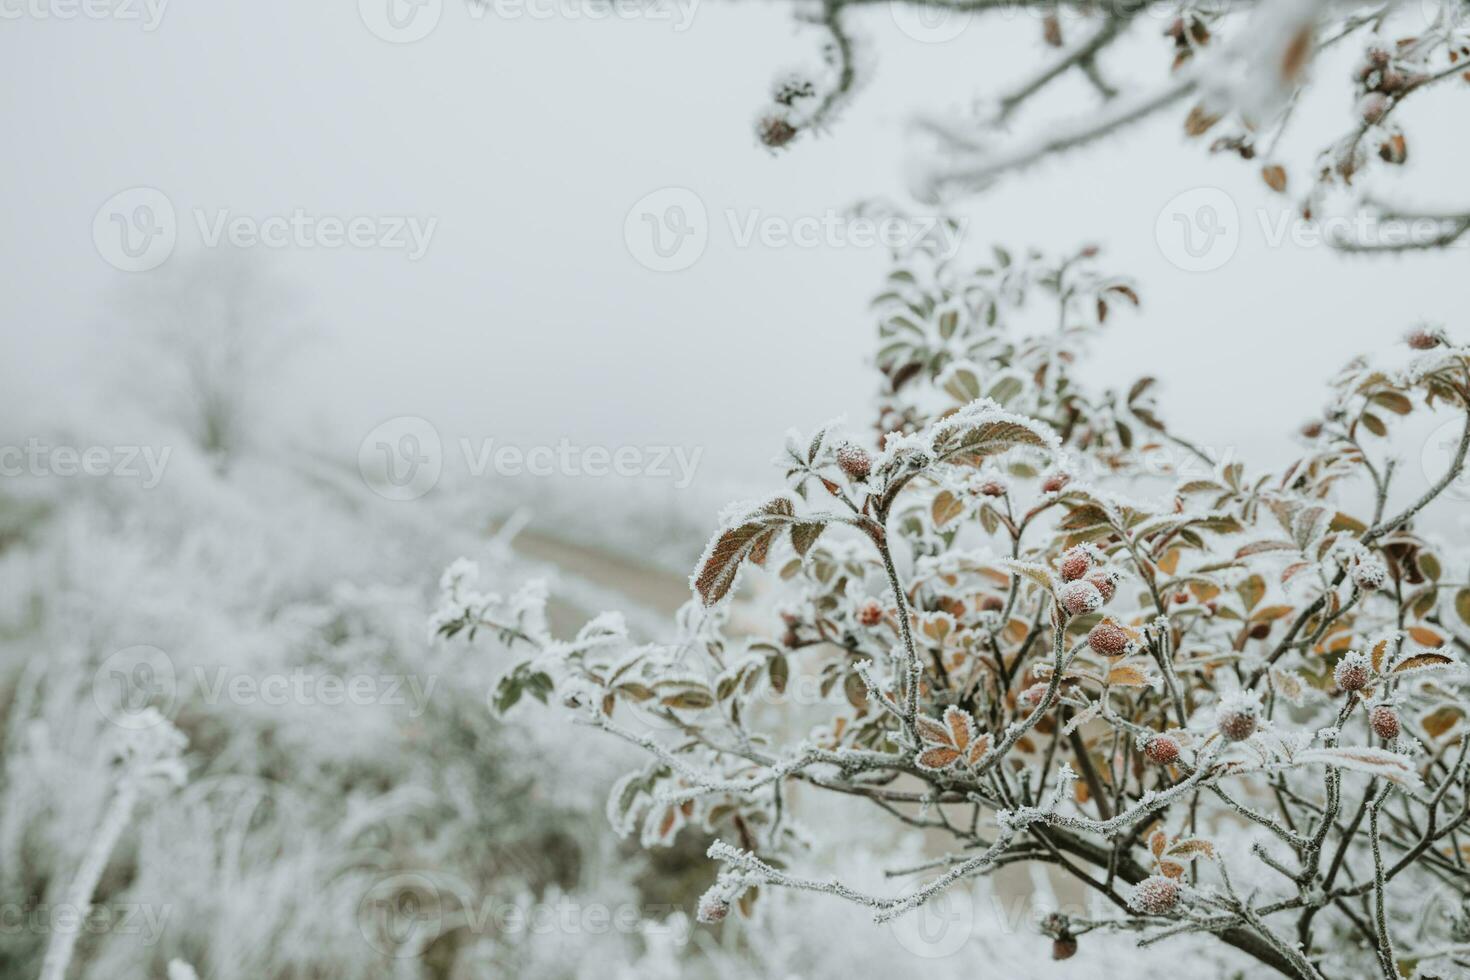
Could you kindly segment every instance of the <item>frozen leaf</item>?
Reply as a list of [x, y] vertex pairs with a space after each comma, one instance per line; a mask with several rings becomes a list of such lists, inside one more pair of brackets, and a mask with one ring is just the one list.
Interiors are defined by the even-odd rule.
[[784, 527], [792, 523], [794, 511], [791, 500], [785, 497], [777, 497], [732, 526], [718, 533], [711, 541], [697, 568], [692, 585], [706, 606], [713, 606], [726, 596], [736, 580], [740, 566], [747, 558], [761, 564], [775, 535]]
[[1408, 672], [1450, 666], [1455, 662], [1449, 657], [1443, 654], [1435, 652], [1426, 652], [1411, 656], [1401, 661], [1393, 668], [1392, 673], [1397, 675]]
[[1148, 678], [1144, 671], [1137, 666], [1126, 664], [1117, 664], [1110, 668], [1107, 677], [1107, 685], [1112, 686], [1135, 687], [1144, 687], [1148, 685]]
[[943, 490], [934, 499], [931, 506], [931, 517], [936, 527], [941, 527], [959, 517], [964, 511], [964, 503], [955, 495], [947, 490]]

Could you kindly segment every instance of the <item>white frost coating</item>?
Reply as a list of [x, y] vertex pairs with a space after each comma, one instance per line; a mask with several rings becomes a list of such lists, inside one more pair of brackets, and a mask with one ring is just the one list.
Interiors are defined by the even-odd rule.
[[[1255, 6], [1250, 20], [1235, 42], [1203, 57], [1200, 64], [1199, 87], [1207, 105], [1219, 113], [1233, 111], [1258, 124], [1265, 124], [1282, 109], [1302, 79], [1290, 76], [1287, 70], [1289, 63], [1310, 58], [1315, 26], [1332, 5], [1331, 0], [1273, 0]], [[1307, 46], [1305, 52], [1299, 51], [1303, 42]]]

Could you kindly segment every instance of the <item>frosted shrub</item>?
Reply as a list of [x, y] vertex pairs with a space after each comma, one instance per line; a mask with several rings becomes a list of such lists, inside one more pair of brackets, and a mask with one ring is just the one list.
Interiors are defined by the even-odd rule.
[[[521, 655], [504, 674], [495, 701], [506, 712], [528, 694], [645, 750], [649, 762], [617, 783], [607, 806], [613, 826], [659, 848], [687, 832], [713, 834], [714, 881], [697, 908], [704, 923], [759, 913], [759, 894], [774, 887], [823, 893], [892, 920], [968, 880], [1018, 862], [1037, 862], [1077, 879], [1097, 901], [1097, 915], [1052, 915], [1045, 924], [1055, 956], [1085, 958], [1099, 931], [1124, 932], [1146, 946], [1185, 934], [1220, 941], [1265, 969], [1296, 977], [1398, 975], [1460, 957], [1470, 934], [1461, 832], [1470, 812], [1463, 699], [1470, 602], [1466, 557], [1424, 533], [1425, 511], [1455, 485], [1470, 446], [1470, 349], [1421, 329], [1389, 364], [1353, 360], [1332, 380], [1322, 417], [1304, 429], [1301, 456], [1279, 473], [1222, 462], [1163, 422], [1148, 377], [1095, 391], [1078, 379], [1076, 364], [1140, 298], [1130, 282], [1101, 272], [1091, 248], [1057, 261], [998, 252], [994, 265], [970, 273], [920, 253], [895, 270], [879, 300], [879, 440], [835, 423], [786, 443], [778, 492], [732, 510], [701, 558], [671, 643], [637, 643], [617, 615], [598, 617], [568, 641], [548, 635], [534, 589], [506, 599], [474, 592], [472, 567], [451, 569], [434, 628], [446, 637], [491, 632]], [[916, 887], [886, 891], [799, 873], [819, 829], [801, 826], [793, 786], [949, 839], [953, 848], [918, 865]], [[1453, 458], [1426, 488], [1409, 486], [1392, 453], [1409, 417], [1449, 415]], [[732, 627], [728, 602], [749, 569], [778, 581], [782, 603], [753, 635]], [[1047, 324], [1029, 335], [1017, 326], [1030, 316]]]
[[[1370, 219], [1417, 223], [1423, 231], [1411, 243], [1366, 234], [1330, 240], [1344, 249], [1397, 251], [1448, 246], [1470, 231], [1470, 214], [1459, 201], [1448, 207], [1396, 206], [1364, 186], [1374, 170], [1399, 170], [1409, 158], [1412, 139], [1401, 107], [1432, 91], [1464, 86], [1470, 49], [1470, 15], [1462, 0], [1392, 0], [1372, 4], [1329, 0], [1241, 0], [1213, 3], [1136, 0], [910, 0], [885, 6], [918, 41], [949, 40], [969, 28], [975, 34], [1031, 15], [1043, 53], [1028, 70], [972, 95], [969, 111], [929, 112], [916, 121], [930, 143], [917, 166], [920, 192], [936, 196], [974, 192], [1055, 154], [1084, 147], [1156, 117], [1172, 117], [1188, 137], [1207, 142], [1209, 152], [1231, 155], [1256, 168], [1271, 191], [1291, 196], [1304, 217], [1321, 216], [1346, 192]], [[827, 0], [818, 6], [800, 6], [800, 17], [823, 33], [817, 66], [780, 74], [755, 122], [758, 140], [773, 151], [789, 149], [806, 134], [825, 131], [875, 71], [862, 40], [863, 12], [872, 5]], [[1289, 130], [1305, 128], [1299, 107], [1316, 88], [1334, 93], [1338, 118], [1314, 106], [1315, 117], [1339, 134], [1310, 157], [1294, 157], [1281, 148]], [[952, 101], [963, 104], [968, 93], [957, 90]], [[1048, 108], [1060, 96], [1069, 109]]]

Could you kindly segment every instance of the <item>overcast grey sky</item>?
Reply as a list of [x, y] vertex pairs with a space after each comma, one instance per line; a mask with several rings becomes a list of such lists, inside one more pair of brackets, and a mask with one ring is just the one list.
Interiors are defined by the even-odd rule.
[[[94, 217], [111, 196], [142, 185], [163, 192], [178, 214], [175, 257], [205, 247], [197, 224], [232, 216], [407, 217], [435, 223], [422, 258], [397, 248], [287, 248], [271, 251], [308, 297], [320, 334], [280, 398], [295, 432], [333, 433], [345, 456], [383, 418], [409, 414], [431, 419], [443, 434], [510, 441], [703, 445], [702, 480], [760, 471], [791, 424], [807, 429], [841, 412], [866, 423], [873, 330], [865, 307], [887, 265], [880, 248], [739, 247], [727, 219], [818, 217], [874, 195], [905, 199], [906, 123], [916, 107], [939, 111], [995, 86], [1042, 52], [1034, 20], [977, 21], [943, 44], [915, 41], [878, 5], [857, 21], [873, 66], [867, 86], [831, 133], [774, 156], [756, 146], [750, 124], [777, 70], [815, 60], [819, 34], [795, 25], [785, 4], [703, 2], [653, 19], [474, 16], [463, 0], [444, 0], [437, 27], [417, 43], [393, 44], [376, 37], [353, 2], [168, 3], [155, 29], [122, 17], [57, 19], [55, 0], [8, 6], [0, 47], [11, 81], [0, 93], [9, 149], [0, 161], [7, 211], [0, 252], [8, 276], [0, 298], [9, 417], [86, 419], [110, 360], [94, 342], [128, 273], [109, 266], [93, 240]], [[1052, 162], [964, 204], [976, 250], [995, 242], [1060, 250], [1097, 240], [1112, 266], [1139, 279], [1145, 315], [1121, 320], [1093, 370], [1108, 377], [1161, 374], [1165, 414], [1210, 446], [1256, 449], [1279, 461], [1291, 430], [1323, 401], [1320, 383], [1353, 352], [1390, 346], [1416, 317], [1452, 321], [1465, 296], [1466, 250], [1402, 260], [1350, 260], [1321, 247], [1270, 247], [1254, 209], [1281, 210], [1252, 167], [1184, 142], [1176, 113], [1092, 150]], [[1185, 273], [1162, 255], [1154, 230], [1162, 208], [1182, 190], [1221, 187], [1241, 208], [1240, 248], [1215, 272]], [[708, 246], [691, 268], [662, 274], [640, 266], [624, 241], [625, 217], [643, 195], [671, 185], [695, 191], [710, 215]], [[1428, 128], [1454, 96], [1430, 94], [1404, 111], [1413, 149], [1407, 175], [1427, 187], [1450, 187], [1470, 137]], [[1351, 119], [1342, 62], [1317, 66], [1335, 74], [1292, 142], [1298, 165]], [[1152, 35], [1144, 65], [1162, 60]], [[1208, 369], [1182, 374], [1200, 356]]]

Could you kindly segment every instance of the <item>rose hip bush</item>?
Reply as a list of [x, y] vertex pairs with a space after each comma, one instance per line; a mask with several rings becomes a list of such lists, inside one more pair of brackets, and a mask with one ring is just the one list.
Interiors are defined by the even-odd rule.
[[[878, 299], [878, 439], [833, 424], [786, 443], [780, 491], [731, 512], [699, 561], [673, 643], [638, 643], [615, 614], [600, 616], [569, 641], [548, 635], [535, 588], [508, 598], [476, 593], [469, 566], [451, 568], [433, 630], [446, 637], [490, 631], [517, 653], [494, 698], [504, 712], [526, 694], [564, 704], [578, 719], [647, 750], [648, 764], [619, 781], [607, 806], [614, 827], [658, 848], [687, 830], [717, 836], [708, 853], [719, 869], [698, 910], [702, 922], [757, 913], [759, 891], [776, 886], [830, 893], [889, 921], [966, 880], [1018, 862], [1042, 862], [1074, 877], [1098, 897], [1106, 915], [1048, 917], [1055, 957], [1085, 956], [1089, 931], [1130, 930], [1144, 946], [1189, 932], [1215, 938], [1285, 976], [1401, 976], [1470, 958], [1470, 915], [1457, 914], [1470, 889], [1461, 836], [1470, 812], [1463, 699], [1470, 602], [1466, 557], [1420, 530], [1432, 505], [1452, 487], [1470, 448], [1470, 350], [1430, 326], [1412, 331], [1392, 366], [1353, 360], [1332, 380], [1323, 416], [1302, 428], [1302, 455], [1279, 473], [1222, 463], [1161, 421], [1148, 377], [1118, 390], [1091, 391], [1075, 370], [1090, 343], [1141, 302], [1131, 282], [1100, 272], [1095, 248], [1057, 260], [998, 252], [992, 266], [970, 271], [922, 250], [901, 261]], [[809, 835], [787, 800], [795, 783], [950, 838], [953, 848], [922, 867], [919, 886], [888, 896], [797, 873]], [[1436, 414], [1457, 418], [1452, 464], [1427, 487], [1406, 487], [1392, 453], [1408, 419]], [[763, 568], [782, 600], [756, 628], [734, 626], [728, 603], [749, 568]], [[1454, 915], [1425, 916], [1428, 896], [1443, 895]], [[1031, 317], [1046, 325], [1029, 336], [1017, 326]], [[818, 698], [781, 697], [804, 683]]]
[[[915, 121], [926, 140], [916, 165], [919, 194], [941, 200], [982, 190], [1051, 156], [1097, 143], [1156, 117], [1173, 117], [1187, 137], [1256, 168], [1268, 189], [1290, 201], [1306, 219], [1357, 209], [1372, 222], [1416, 226], [1412, 241], [1392, 241], [1382, 235], [1330, 236], [1329, 243], [1348, 251], [1409, 251], [1449, 247], [1470, 232], [1470, 214], [1462, 200], [1429, 207], [1395, 203], [1373, 184], [1391, 183], [1439, 120], [1428, 104], [1434, 92], [1462, 91], [1470, 76], [1470, 8], [1461, 0], [1230, 0], [1226, 2], [1134, 0], [900, 0], [880, 6], [918, 41], [958, 36], [975, 20], [975, 33], [1029, 17], [1043, 52], [1025, 71], [982, 90], [938, 102]], [[787, 152], [806, 135], [827, 132], [876, 72], [861, 28], [874, 5], [864, 0], [824, 0], [819, 4], [796, 4], [797, 18], [822, 34], [818, 60], [776, 75], [756, 122], [756, 137], [771, 152]], [[1309, 156], [1291, 150], [1288, 135], [1302, 128], [1303, 116], [1319, 119], [1338, 135]], [[1335, 92], [1336, 110], [1300, 109], [1319, 88]], [[1046, 109], [1069, 85], [1083, 88], [1059, 99], [1066, 111]]]

